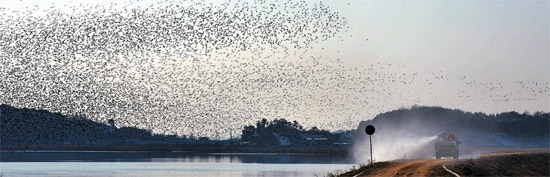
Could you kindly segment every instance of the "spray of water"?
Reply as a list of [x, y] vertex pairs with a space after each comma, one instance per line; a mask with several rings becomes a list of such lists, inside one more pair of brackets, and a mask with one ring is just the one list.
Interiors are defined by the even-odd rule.
[[[432, 136], [415, 136], [415, 134], [408, 133], [397, 133], [387, 134], [379, 133], [372, 136], [373, 150], [373, 157], [374, 161], [385, 161], [399, 159], [429, 158], [434, 156], [434, 141], [437, 137], [436, 135]], [[354, 160], [358, 163], [365, 163], [370, 159], [369, 144], [369, 136], [364, 136], [362, 141], [356, 142], [353, 149], [353, 154]]]

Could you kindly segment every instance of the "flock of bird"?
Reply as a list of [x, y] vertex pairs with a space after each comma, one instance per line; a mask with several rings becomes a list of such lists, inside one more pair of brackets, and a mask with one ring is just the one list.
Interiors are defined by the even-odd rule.
[[[338, 59], [309, 55], [307, 51], [316, 50], [316, 45], [332, 38], [344, 39], [341, 35], [348, 27], [347, 20], [322, 3], [311, 3], [304, 1], [240, 1], [217, 4], [189, 1], [167, 0], [144, 7], [128, 2], [120, 4], [90, 6], [86, 5], [43, 9], [36, 7], [23, 11], [0, 10], [0, 104], [39, 109], [73, 115], [83, 115], [96, 121], [105, 122], [113, 118], [119, 127], [128, 126], [149, 129], [156, 133], [203, 136], [222, 138], [238, 134], [243, 127], [262, 118], [296, 120], [302, 124], [332, 130], [356, 128], [359, 121], [373, 117], [379, 113], [392, 110], [404, 105], [427, 104], [434, 100], [449, 96], [436, 95], [438, 89], [430, 90], [432, 85], [457, 81], [466, 89], [452, 94], [453, 103], [441, 106], [468, 108], [470, 102], [494, 103], [528, 100], [549, 96], [549, 84], [526, 80], [512, 83], [484, 83], [461, 76], [450, 76], [442, 71], [434, 73], [413, 73], [401, 72], [405, 65], [375, 62], [359, 66], [350, 66]], [[505, 87], [523, 87], [518, 93], [504, 93]], [[491, 97], [478, 98], [470, 96], [472, 92], [484, 94]], [[410, 88], [424, 88], [423, 93]]]

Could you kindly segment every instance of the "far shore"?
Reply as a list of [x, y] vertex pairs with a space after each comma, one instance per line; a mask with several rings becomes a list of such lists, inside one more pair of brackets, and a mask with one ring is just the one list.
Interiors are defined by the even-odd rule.
[[[190, 145], [186, 144], [162, 144], [158, 145], [150, 144], [145, 145], [63, 145], [19, 146], [1, 146], [0, 148], [1, 152], [41, 152], [72, 151], [118, 151], [122, 152], [141, 151], [172, 152], [206, 153], [267, 153], [290, 154], [319, 154], [342, 155], [346, 155], [352, 151], [352, 145], [323, 146], [319, 147], [303, 146], [305, 147], [289, 146], [283, 146], [263, 147], [240, 145], [208, 144], [194, 144]], [[538, 146], [462, 146], [461, 150], [463, 157], [472, 157], [473, 154], [490, 153], [519, 152], [550, 152], [550, 148], [547, 146], [542, 147]]]
[[352, 146], [334, 146], [312, 147], [291, 147], [293, 146], [262, 147], [235, 145], [204, 144], [198, 145], [178, 145], [174, 144], [170, 145], [162, 144], [160, 145], [59, 145], [51, 146], [53, 145], [31, 146], [2, 146], [0, 149], [5, 152], [8, 151], [28, 151], [41, 150], [64, 151], [148, 151], [171, 152], [184, 152], [207, 153], [290, 153], [313, 154], [325, 154], [346, 155]]

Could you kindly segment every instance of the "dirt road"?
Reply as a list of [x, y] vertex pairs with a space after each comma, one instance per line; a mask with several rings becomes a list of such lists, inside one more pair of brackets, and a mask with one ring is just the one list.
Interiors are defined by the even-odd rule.
[[429, 159], [407, 160], [402, 160], [382, 162], [375, 163], [374, 165], [363, 166], [339, 175], [348, 177], [357, 176], [447, 176], [451, 177], [460, 176], [549, 176], [550, 160], [550, 153], [546, 152], [502, 152], [498, 153], [492, 153], [480, 154], [476, 159], [463, 159], [459, 160], [447, 159]]
[[446, 163], [452, 160], [450, 159], [423, 159], [419, 160], [415, 160], [398, 162], [388, 164], [383, 168], [374, 168], [367, 173], [360, 173], [354, 176], [385, 176], [383, 177], [392, 176], [427, 176], [431, 173], [430, 169], [441, 166]]

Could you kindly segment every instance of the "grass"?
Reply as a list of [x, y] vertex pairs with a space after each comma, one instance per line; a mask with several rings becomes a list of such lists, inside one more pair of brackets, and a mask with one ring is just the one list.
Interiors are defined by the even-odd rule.
[[374, 169], [380, 168], [384, 168], [396, 162], [378, 162], [371, 165], [372, 164], [361, 164], [360, 166], [356, 167], [355, 166], [351, 169], [343, 171], [338, 171], [332, 172], [327, 174], [327, 177], [351, 177], [357, 175], [355, 174], [363, 173], [363, 172], [367, 174], [373, 170]]
[[469, 159], [448, 165], [447, 167], [451, 170], [463, 176], [550, 176], [550, 153], [522, 153], [520, 154], [497, 155], [482, 157], [478, 159]]

